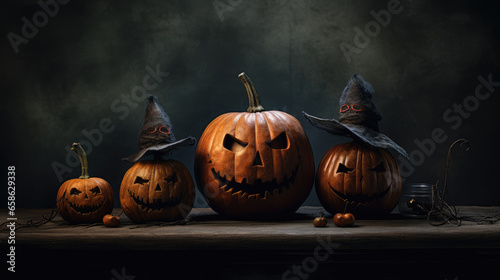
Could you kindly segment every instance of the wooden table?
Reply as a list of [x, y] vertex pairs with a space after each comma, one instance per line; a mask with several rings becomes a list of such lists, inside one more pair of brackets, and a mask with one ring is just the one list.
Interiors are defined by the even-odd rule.
[[[191, 213], [191, 223], [184, 225], [150, 226], [133, 224], [125, 215], [121, 215], [122, 225], [117, 228], [108, 228], [102, 225], [67, 225], [58, 215], [53, 221], [37, 228], [21, 228], [16, 231], [16, 269], [21, 273], [50, 275], [55, 279], [127, 279], [122, 275], [133, 275], [137, 279], [165, 279], [181, 277], [188, 279], [205, 278], [211, 275], [220, 278], [240, 279], [244, 277], [268, 279], [334, 279], [345, 277], [367, 277], [371, 279], [465, 279], [497, 271], [496, 266], [500, 265], [500, 223], [484, 225], [466, 222], [460, 227], [445, 225], [438, 227], [429, 225], [426, 220], [404, 218], [395, 214], [384, 220], [357, 220], [354, 227], [346, 228], [335, 227], [328, 216], [328, 226], [324, 228], [313, 228], [312, 219], [325, 210], [319, 207], [302, 207], [296, 214], [278, 221], [241, 221], [225, 219], [210, 209], [194, 209]], [[50, 209], [21, 209], [16, 212], [19, 224], [31, 219], [39, 220], [42, 214], [49, 215]], [[482, 216], [500, 212], [500, 207], [460, 207], [460, 214]], [[0, 236], [3, 257], [9, 249], [7, 243], [8, 231], [1, 231]], [[1, 220], [6, 221], [6, 211], [2, 211]], [[121, 214], [121, 209], [114, 209], [113, 214]]]

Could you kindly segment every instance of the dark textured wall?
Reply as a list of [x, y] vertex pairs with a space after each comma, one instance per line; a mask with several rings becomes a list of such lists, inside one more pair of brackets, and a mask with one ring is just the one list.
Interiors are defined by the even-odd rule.
[[[155, 80], [148, 79], [147, 93], [156, 95], [172, 120], [176, 136], [180, 138], [190, 135], [198, 138], [211, 120], [225, 112], [247, 110], [247, 96], [237, 76], [243, 70], [252, 78], [265, 108], [283, 110], [297, 117], [302, 123], [313, 147], [316, 165], [330, 146], [350, 140], [313, 128], [301, 115], [302, 110], [321, 117], [337, 118], [339, 94], [353, 73], [362, 74], [375, 88], [374, 101], [383, 115], [381, 130], [413, 155], [413, 162], [402, 168], [407, 182], [443, 182], [447, 149], [454, 140], [465, 136], [474, 145], [469, 152], [453, 151], [449, 186], [452, 203], [466, 205], [500, 205], [500, 195], [497, 168], [499, 126], [496, 122], [500, 103], [499, 64], [500, 35], [499, 4], [493, 1], [400, 1], [345, 1], [245, 1], [239, 0], [197, 1], [70, 1], [45, 18], [43, 10], [36, 1], [15, 1], [4, 3], [1, 12], [1, 110], [4, 126], [2, 161], [5, 177], [7, 165], [15, 165], [17, 173], [17, 201], [19, 207], [52, 207], [61, 181], [79, 176], [79, 167], [73, 167], [65, 147], [76, 141], [87, 140], [86, 131], [96, 137], [88, 150], [91, 175], [106, 178], [118, 194], [121, 178], [130, 165], [119, 159], [137, 152], [136, 143], [146, 104], [141, 91], [144, 78], [156, 67], [162, 72]], [[176, 152], [173, 156], [192, 169], [195, 147]], [[445, 142], [424, 141], [427, 151], [419, 147], [418, 141], [431, 138], [436, 128]], [[489, 87], [481, 86], [475, 98], [477, 87], [482, 84], [478, 77], [493, 81]], [[39, 27], [34, 30], [24, 26], [26, 20], [33, 23], [33, 15]], [[306, 203], [317, 206], [318, 201], [313, 191]], [[64, 166], [59, 179], [54, 171], [53, 164]], [[374, 13], [382, 17], [383, 24], [375, 23]], [[6, 205], [5, 191], [1, 191], [1, 205]], [[101, 130], [102, 138], [97, 137], [96, 128]], [[387, 16], [388, 3], [392, 18]]]

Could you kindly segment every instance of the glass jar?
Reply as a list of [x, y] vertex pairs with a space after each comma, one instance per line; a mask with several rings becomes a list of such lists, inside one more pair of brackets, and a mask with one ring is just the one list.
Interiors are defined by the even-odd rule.
[[432, 185], [427, 183], [413, 183], [403, 185], [402, 190], [402, 194], [400, 199], [398, 203], [398, 207], [400, 214], [406, 217], [417, 218], [423, 218], [427, 217], [427, 213], [424, 209], [430, 209], [432, 201]]

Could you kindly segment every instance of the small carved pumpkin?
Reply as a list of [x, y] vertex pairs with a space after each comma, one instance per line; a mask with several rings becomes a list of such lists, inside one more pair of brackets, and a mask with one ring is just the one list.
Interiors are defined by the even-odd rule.
[[198, 187], [207, 200], [209, 204], [216, 212], [232, 216], [253, 216], [288, 213], [296, 211], [308, 196], [312, 187], [314, 176], [314, 163], [312, 151], [307, 137], [299, 121], [289, 114], [278, 111], [265, 111], [261, 105], [252, 83], [243, 72], [239, 77], [246, 87], [250, 105], [247, 112], [235, 113], [227, 113], [218, 117], [209, 124], [201, 137], [197, 148], [195, 160], [195, 171]]
[[81, 163], [82, 169], [82, 175], [77, 179], [71, 179], [63, 183], [59, 189], [57, 195], [57, 205], [59, 213], [64, 220], [72, 224], [83, 223], [92, 223], [101, 222], [104, 216], [112, 212], [114, 201], [114, 196], [113, 191], [109, 183], [103, 179], [89, 176], [87, 160], [84, 150], [79, 143], [73, 143], [71, 149], [77, 153]]
[[396, 160], [387, 150], [358, 141], [353, 142], [334, 146], [326, 153], [319, 165], [316, 177], [316, 191], [321, 203], [326, 210], [333, 215], [339, 212], [343, 213], [346, 209], [350, 212], [363, 217], [376, 216], [388, 213], [394, 209], [401, 195], [401, 176]]
[[137, 223], [142, 223], [152, 221], [175, 221], [185, 218], [189, 213], [193, 207], [195, 195], [194, 184], [188, 169], [181, 162], [170, 159], [168, 160], [156, 159], [154, 160], [145, 160], [136, 162], [125, 174], [120, 187], [120, 200], [124, 213], [132, 220]]

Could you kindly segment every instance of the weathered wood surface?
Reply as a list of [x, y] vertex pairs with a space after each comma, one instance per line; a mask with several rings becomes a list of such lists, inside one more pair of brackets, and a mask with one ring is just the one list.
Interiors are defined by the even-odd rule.
[[[500, 223], [480, 225], [465, 221], [461, 227], [446, 225], [437, 227], [429, 225], [425, 219], [410, 219], [394, 215], [385, 220], [357, 220], [355, 227], [341, 228], [334, 226], [328, 214], [328, 226], [324, 228], [314, 228], [311, 220], [321, 212], [327, 213], [320, 207], [302, 207], [294, 216], [278, 221], [242, 221], [225, 219], [209, 209], [201, 208], [194, 209], [191, 213], [192, 223], [185, 225], [155, 226], [136, 225], [123, 214], [121, 215], [122, 225], [117, 228], [108, 228], [101, 224], [92, 226], [68, 225], [58, 216], [51, 222], [36, 228], [21, 228], [16, 231], [16, 246], [58, 249], [68, 248], [90, 250], [237, 250], [309, 250], [318, 245], [318, 239], [333, 243], [338, 243], [338, 248], [349, 250], [406, 249], [467, 249], [496, 250], [500, 249]], [[31, 219], [36, 220], [50, 213], [50, 209], [18, 209], [16, 213], [19, 223], [24, 223]], [[463, 215], [485, 216], [500, 213], [500, 207], [461, 207], [459, 212]], [[4, 227], [0, 233], [1, 245], [5, 246], [8, 233]], [[1, 211], [0, 220], [6, 222], [6, 211]], [[113, 214], [120, 214], [122, 209], [114, 209]]]

